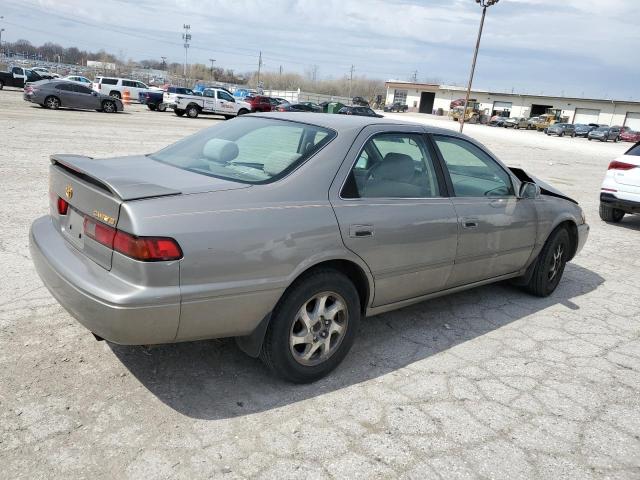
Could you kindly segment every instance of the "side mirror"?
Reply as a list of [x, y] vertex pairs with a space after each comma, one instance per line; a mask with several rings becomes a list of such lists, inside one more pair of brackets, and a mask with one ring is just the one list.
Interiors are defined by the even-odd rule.
[[525, 199], [529, 198], [530, 199], [534, 199], [539, 197], [541, 193], [541, 189], [537, 184], [529, 182], [523, 182], [520, 187], [519, 198]]

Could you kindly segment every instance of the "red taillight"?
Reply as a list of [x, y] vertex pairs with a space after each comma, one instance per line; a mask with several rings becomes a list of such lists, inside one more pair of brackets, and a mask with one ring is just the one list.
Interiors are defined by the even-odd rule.
[[84, 231], [85, 235], [99, 243], [109, 248], [113, 249], [114, 238], [116, 234], [116, 229], [105, 224], [97, 221], [85, 215], [84, 222]]
[[637, 165], [631, 164], [625, 162], [617, 161], [613, 161], [608, 165], [608, 170], [614, 169], [615, 170], [629, 170], [637, 167]]
[[114, 250], [138, 260], [145, 261], [162, 261], [177, 260], [182, 258], [182, 252], [176, 241], [170, 238], [158, 237], [137, 237], [119, 230], [116, 233], [113, 245]]
[[85, 235], [99, 243], [127, 256], [142, 261], [164, 261], [177, 260], [182, 258], [182, 252], [178, 244], [174, 239], [163, 237], [137, 237], [126, 232], [118, 230], [103, 223], [97, 221], [90, 217], [85, 216], [84, 221], [84, 227]]
[[68, 210], [69, 206], [68, 202], [63, 199], [59, 197], [57, 199], [57, 209], [59, 214], [62, 215], [67, 215]]

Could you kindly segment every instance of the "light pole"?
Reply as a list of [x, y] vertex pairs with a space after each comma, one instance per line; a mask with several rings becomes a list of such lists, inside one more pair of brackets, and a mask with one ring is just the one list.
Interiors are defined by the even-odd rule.
[[212, 81], [214, 80], [213, 75], [214, 64], [216, 60], [212, 58], [209, 59], [209, 60], [211, 63], [210, 76]]
[[496, 4], [500, 1], [498, 0], [476, 0], [477, 3], [482, 6], [482, 15], [476, 44], [472, 63], [470, 75], [467, 88], [464, 106], [464, 109], [460, 118], [460, 132], [464, 131], [463, 130], [466, 113], [468, 105], [477, 58], [486, 14], [487, 8]]
[[192, 37], [190, 33], [189, 32], [191, 28], [189, 24], [183, 24], [184, 32], [182, 36], [184, 42], [185, 54], [185, 58], [183, 74], [186, 82], [188, 63], [188, 59], [187, 55], [189, 46], [189, 43]]
[[[3, 53], [2, 44], [2, 32], [6, 30], [4, 28], [0, 28], [0, 55], [4, 54]], [[4, 16], [0, 16], [0, 21], [4, 19]]]

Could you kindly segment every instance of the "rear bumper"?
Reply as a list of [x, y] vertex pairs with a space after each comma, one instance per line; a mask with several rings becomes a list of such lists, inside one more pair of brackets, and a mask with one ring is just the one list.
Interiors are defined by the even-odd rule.
[[640, 213], [640, 194], [637, 201], [626, 199], [622, 199], [617, 197], [611, 193], [606, 193], [602, 192], [600, 196], [601, 203], [605, 204], [610, 207], [622, 210], [627, 213], [633, 213], [635, 214]]
[[45, 285], [60, 304], [87, 329], [99, 336], [115, 343], [132, 345], [166, 343], [174, 341], [177, 334], [180, 314], [179, 287], [143, 287], [123, 281], [80, 253], [64, 239], [55, 228], [49, 216], [37, 219], [32, 225], [30, 232], [30, 250], [32, 259], [39, 275]]

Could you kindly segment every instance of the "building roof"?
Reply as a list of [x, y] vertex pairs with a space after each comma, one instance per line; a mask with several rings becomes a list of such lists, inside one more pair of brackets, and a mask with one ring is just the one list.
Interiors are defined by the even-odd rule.
[[[472, 94], [479, 94], [496, 95], [512, 97], [529, 97], [540, 98], [557, 99], [592, 102], [640, 105], [640, 101], [628, 100], [572, 97], [552, 95], [520, 93], [516, 92], [505, 92], [476, 89], [471, 89]], [[435, 88], [442, 91], [459, 91], [463, 93], [466, 91], [466, 87], [456, 86], [452, 85], [412, 82], [397, 80], [390, 80], [384, 83], [387, 88], [391, 86], [401, 86], [420, 90], [421, 87], [427, 87], [431, 89]]]

